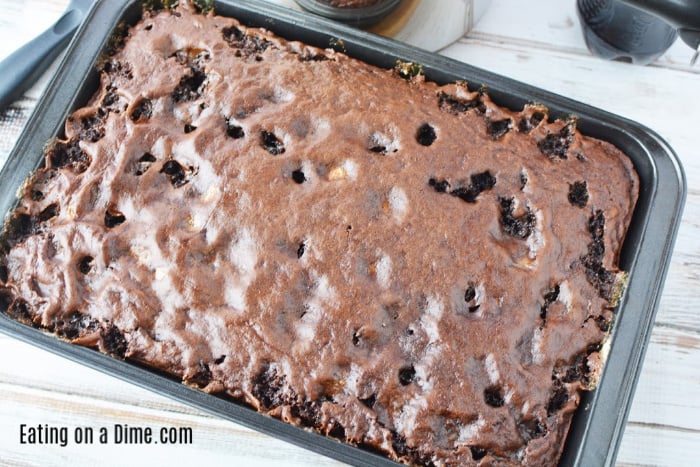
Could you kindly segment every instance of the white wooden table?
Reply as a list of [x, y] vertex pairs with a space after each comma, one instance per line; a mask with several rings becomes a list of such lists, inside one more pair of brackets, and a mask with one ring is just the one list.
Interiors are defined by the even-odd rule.
[[[573, 0], [539, 0], [535, 2], [496, 0], [472, 33], [442, 51], [447, 56], [586, 102], [645, 124], [665, 137], [678, 153], [684, 165], [688, 182], [688, 199], [651, 341], [618, 457], [618, 465], [700, 466], [700, 148], [700, 65], [693, 69], [687, 65], [692, 52], [680, 42], [652, 66], [642, 67], [600, 60], [589, 55], [580, 33]], [[193, 465], [338, 465], [334, 461], [206, 414], [0, 334], [0, 465]], [[184, 446], [147, 445], [143, 446], [98, 445], [38, 446], [20, 445], [19, 432], [21, 424], [34, 425], [111, 427], [114, 423], [142, 427], [185, 426], [193, 427], [193, 444]], [[44, 29], [59, 16], [69, 0], [0, 0], [0, 59]], [[0, 116], [0, 164], [4, 161], [16, 139], [22, 122], [33, 108], [45, 84], [46, 76], [4, 115]], [[20, 118], [11, 124], [8, 115]]]

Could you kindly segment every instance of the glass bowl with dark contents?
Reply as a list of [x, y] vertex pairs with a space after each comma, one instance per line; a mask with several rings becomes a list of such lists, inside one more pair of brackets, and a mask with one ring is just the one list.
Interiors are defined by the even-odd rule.
[[353, 26], [365, 28], [373, 26], [382, 20], [400, 4], [402, 0], [295, 0], [297, 4], [305, 10], [311, 13], [348, 24]]

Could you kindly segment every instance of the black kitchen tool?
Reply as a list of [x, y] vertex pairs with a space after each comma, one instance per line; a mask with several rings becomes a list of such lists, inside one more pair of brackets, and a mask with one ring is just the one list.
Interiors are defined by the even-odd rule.
[[3, 110], [29, 89], [63, 50], [89, 11], [95, 0], [72, 0], [65, 12], [51, 27], [0, 62], [0, 111]]
[[[486, 85], [495, 104], [519, 110], [527, 103], [537, 102], [547, 106], [553, 118], [578, 117], [578, 128], [585, 134], [610, 142], [629, 155], [640, 177], [640, 195], [620, 257], [620, 267], [630, 273], [627, 291], [618, 306], [610, 340], [610, 351], [597, 390], [582, 394], [580, 405], [573, 418], [560, 466], [590, 466], [613, 465], [651, 332], [685, 199], [686, 187], [681, 165], [671, 148], [655, 133], [639, 124], [572, 100], [441, 56], [311, 15], [283, 8], [258, 0], [219, 0], [214, 2], [216, 14], [238, 18], [245, 25], [266, 28], [285, 38], [325, 48], [337, 44], [350, 56], [383, 68], [392, 69], [398, 61], [421, 63], [427, 80], [443, 83], [466, 80], [474, 90]], [[134, 24], [141, 18], [142, 2], [135, 0], [111, 0], [98, 3], [78, 32], [60, 68], [42, 97], [0, 175], [0, 214], [2, 218], [18, 204], [15, 195], [30, 173], [43, 163], [44, 144], [53, 137], [62, 136], [66, 117], [74, 110], [84, 105], [99, 87], [99, 74], [95, 65], [119, 23]], [[52, 335], [13, 320], [0, 310], [0, 331], [104, 372], [206, 411], [353, 465], [397, 465], [386, 458], [263, 415], [234, 401], [202, 392], [184, 385], [180, 381], [131, 362], [118, 360], [93, 350], [68, 343]]]
[[689, 46], [696, 51], [690, 64], [694, 64], [700, 51], [700, 0], [577, 0], [577, 6], [587, 46], [592, 53], [606, 59], [626, 60], [638, 64], [648, 64], [663, 54], [673, 43], [678, 35]]

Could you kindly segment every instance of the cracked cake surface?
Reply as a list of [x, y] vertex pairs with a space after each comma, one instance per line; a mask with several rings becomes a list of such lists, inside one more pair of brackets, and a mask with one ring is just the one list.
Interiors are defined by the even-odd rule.
[[603, 361], [601, 352], [625, 278], [616, 264], [637, 197], [638, 179], [629, 159], [611, 144], [579, 134], [575, 120], [550, 121], [545, 107], [532, 104], [517, 112], [496, 106], [485, 93], [470, 91], [464, 83], [441, 85], [363, 63], [340, 53], [286, 40], [226, 17], [196, 14], [185, 4], [175, 11], [149, 12], [129, 31], [123, 46], [103, 62], [98, 93], [66, 121], [65, 137], [47, 145], [45, 166], [28, 180], [2, 234], [0, 304], [8, 315], [81, 345], [162, 370], [203, 391], [227, 395], [262, 412], [406, 463], [424, 465], [551, 465], [557, 463], [580, 392], [594, 387]]

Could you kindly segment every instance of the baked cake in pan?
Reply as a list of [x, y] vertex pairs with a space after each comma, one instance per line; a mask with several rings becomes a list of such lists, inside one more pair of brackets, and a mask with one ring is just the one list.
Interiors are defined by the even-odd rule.
[[575, 120], [550, 121], [546, 108], [532, 104], [517, 112], [495, 106], [484, 92], [471, 92], [463, 82], [441, 86], [425, 80], [415, 65], [401, 63], [393, 70], [380, 69], [337, 52], [282, 39], [262, 29], [247, 28], [234, 19], [196, 13], [186, 3], [174, 11], [148, 12], [101, 67], [101, 85], [90, 101], [67, 119], [64, 137], [47, 144], [45, 165], [28, 180], [15, 210], [7, 220], [2, 239], [0, 301], [6, 314], [78, 344], [171, 373], [188, 385], [246, 403], [261, 412], [404, 462], [422, 465], [557, 464], [580, 391], [594, 387], [603, 362], [602, 350], [625, 279], [616, 263], [637, 197], [638, 179], [629, 159], [611, 144], [579, 134]]

